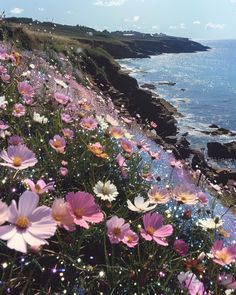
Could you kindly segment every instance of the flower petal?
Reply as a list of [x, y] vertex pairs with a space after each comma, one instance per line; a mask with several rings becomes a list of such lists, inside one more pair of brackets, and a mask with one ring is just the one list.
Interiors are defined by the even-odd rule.
[[21, 196], [19, 200], [18, 209], [19, 215], [26, 216], [27, 216], [31, 215], [33, 211], [34, 211], [38, 204], [39, 200], [39, 199], [38, 195], [34, 193], [29, 191], [25, 191]]

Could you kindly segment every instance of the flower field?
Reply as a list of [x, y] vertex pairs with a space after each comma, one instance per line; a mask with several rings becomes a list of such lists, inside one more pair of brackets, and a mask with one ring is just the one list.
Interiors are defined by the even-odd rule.
[[[189, 173], [185, 168], [185, 163], [175, 160], [171, 152], [165, 150], [147, 138], [133, 118], [122, 116], [114, 106], [111, 99], [94, 90], [89, 77], [78, 78], [78, 71], [73, 65], [72, 58], [62, 53], [22, 51], [8, 44], [0, 43], [0, 246], [1, 294], [145, 294], [156, 295], [180, 294], [201, 295], [234, 294], [236, 287], [236, 224], [232, 209], [221, 206], [218, 199], [209, 194], [204, 182], [200, 181], [200, 171]], [[82, 53], [72, 48], [71, 54], [74, 58]], [[155, 122], [149, 122], [147, 128], [157, 127]]]

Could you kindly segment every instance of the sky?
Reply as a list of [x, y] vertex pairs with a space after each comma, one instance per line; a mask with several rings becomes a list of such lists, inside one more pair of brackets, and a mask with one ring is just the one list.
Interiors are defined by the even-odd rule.
[[64, 24], [78, 25], [85, 25], [100, 30], [106, 29], [110, 31], [119, 30], [133, 30], [152, 33], [163, 33], [175, 36], [179, 36], [188, 37], [194, 39], [236, 39], [236, 0], [66, 0], [0, 0], [0, 12], [4, 10], [7, 16], [27, 17], [31, 17], [40, 21], [51, 21]]

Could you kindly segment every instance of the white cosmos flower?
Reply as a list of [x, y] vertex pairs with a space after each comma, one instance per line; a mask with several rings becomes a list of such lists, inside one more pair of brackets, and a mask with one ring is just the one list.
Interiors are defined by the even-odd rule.
[[116, 186], [109, 181], [111, 180], [109, 180], [105, 182], [98, 181], [94, 187], [93, 190], [97, 197], [101, 198], [103, 200], [107, 200], [110, 202], [114, 201], [118, 195], [118, 192]]
[[102, 116], [96, 116], [96, 120], [97, 120], [100, 126], [103, 131], [107, 129], [109, 126], [108, 124]]
[[37, 122], [41, 124], [45, 124], [48, 123], [48, 118], [47, 118], [44, 116], [42, 116], [38, 113], [34, 112], [33, 117], [33, 121]]
[[197, 225], [201, 227], [203, 230], [207, 231], [209, 229], [215, 229], [221, 227], [223, 225], [223, 221], [221, 220], [217, 217], [213, 219], [213, 218], [202, 219], [197, 222]]
[[58, 84], [60, 86], [64, 88], [68, 88], [68, 86], [64, 81], [54, 78], [54, 79], [57, 85]]
[[6, 101], [5, 96], [0, 96], [0, 108], [5, 110], [6, 106], [8, 103], [8, 101]]
[[129, 200], [127, 200], [127, 203], [128, 207], [131, 211], [140, 212], [145, 212], [149, 211], [153, 209], [157, 206], [156, 204], [149, 207], [150, 203], [150, 201], [149, 200], [145, 201], [143, 197], [139, 196], [136, 196], [134, 200], [134, 204]]

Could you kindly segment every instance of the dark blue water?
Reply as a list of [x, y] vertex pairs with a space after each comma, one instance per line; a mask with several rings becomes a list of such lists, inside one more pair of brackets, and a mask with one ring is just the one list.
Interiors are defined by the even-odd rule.
[[[236, 139], [236, 137], [228, 136], [219, 136], [215, 137], [206, 135], [200, 131], [209, 130], [209, 125], [213, 123], [225, 128], [236, 131], [236, 40], [221, 40], [219, 41], [208, 41], [200, 42], [212, 48], [206, 52], [175, 54], [165, 54], [152, 57], [148, 59], [125, 59], [120, 61], [121, 65], [131, 70], [130, 74], [138, 80], [139, 84], [148, 83], [152, 83], [157, 87], [155, 91], [175, 106], [185, 116], [182, 118], [178, 118], [178, 122], [180, 133], [189, 132], [188, 138], [195, 147], [205, 147], [208, 141], [215, 141], [228, 142]], [[159, 85], [159, 81], [168, 81], [177, 83], [173, 86], [163, 85]]]

